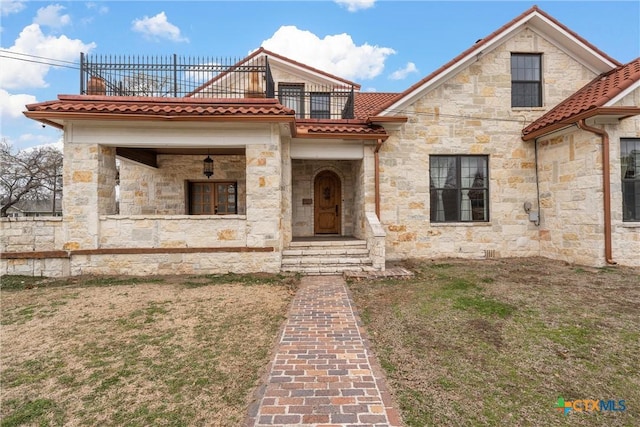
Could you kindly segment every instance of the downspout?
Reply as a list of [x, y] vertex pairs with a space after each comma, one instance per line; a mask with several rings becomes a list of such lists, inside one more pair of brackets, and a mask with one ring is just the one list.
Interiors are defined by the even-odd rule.
[[609, 136], [606, 131], [586, 125], [585, 120], [581, 119], [577, 124], [580, 129], [590, 132], [600, 136], [602, 141], [603, 180], [604, 215], [605, 251], [605, 261], [609, 264], [617, 264], [612, 258], [612, 244], [611, 215], [610, 173], [609, 144]]
[[375, 178], [374, 176], [375, 190], [375, 213], [380, 221], [380, 184], [379, 179], [380, 181], [379, 160], [379, 151], [382, 145], [383, 141], [382, 139], [378, 139], [374, 152], [374, 163], [375, 167], [374, 172]]

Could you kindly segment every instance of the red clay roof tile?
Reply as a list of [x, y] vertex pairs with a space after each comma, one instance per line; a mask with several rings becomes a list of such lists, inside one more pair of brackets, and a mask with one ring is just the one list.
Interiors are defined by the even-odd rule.
[[601, 74], [573, 95], [523, 129], [522, 134], [524, 139], [532, 139], [526, 137], [534, 133], [539, 134], [546, 128], [563, 124], [573, 124], [572, 118], [591, 110], [595, 110], [606, 106], [607, 103], [640, 79], [640, 57], [627, 64], [617, 67], [606, 73]]
[[306, 136], [319, 137], [323, 135], [338, 136], [336, 135], [356, 137], [367, 139], [377, 139], [379, 138], [386, 139], [388, 135], [383, 127], [378, 125], [369, 124], [361, 120], [296, 120], [296, 132], [297, 136]]
[[244, 116], [248, 117], [257, 116], [294, 116], [294, 111], [280, 104], [274, 99], [259, 99], [241, 98], [219, 99], [185, 98], [131, 97], [74, 95], [59, 95], [57, 100], [27, 105], [27, 110], [26, 114], [38, 112], [59, 113], [63, 115], [67, 113], [84, 114], [109, 114], [163, 116]]
[[355, 94], [354, 111], [355, 117], [359, 119], [366, 119], [374, 115], [379, 111], [381, 106], [391, 102], [400, 96], [400, 93], [370, 92], [358, 92]]

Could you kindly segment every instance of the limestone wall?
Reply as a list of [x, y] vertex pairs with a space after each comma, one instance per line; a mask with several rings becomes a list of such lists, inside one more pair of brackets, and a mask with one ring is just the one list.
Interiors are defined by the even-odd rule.
[[[640, 267], [640, 222], [622, 222], [622, 196], [620, 154], [620, 138], [640, 138], [640, 117], [635, 117], [626, 119], [620, 122], [620, 126], [606, 126], [610, 139], [611, 178], [612, 234], [612, 246], [613, 260], [621, 264]], [[640, 90], [637, 90], [632, 94], [624, 98], [618, 105], [640, 105]]]
[[604, 223], [601, 142], [592, 134], [581, 131], [566, 136], [539, 142], [539, 169], [541, 216], [540, 237], [540, 253], [549, 257], [587, 265], [604, 265]]
[[[42, 252], [59, 250], [65, 242], [62, 218], [58, 217], [22, 217], [18, 218], [0, 218], [0, 253], [17, 252]], [[64, 258], [25, 258], [21, 259], [0, 259], [0, 274], [58, 276], [68, 274], [69, 268], [69, 260]]]
[[[540, 255], [581, 264], [602, 266], [606, 264], [605, 256], [603, 170], [602, 139], [592, 133], [575, 129], [569, 133], [552, 139], [539, 142], [539, 160], [542, 222], [540, 230]], [[622, 222], [622, 198], [620, 148], [620, 138], [640, 138], [640, 118], [627, 118], [618, 123], [604, 126], [596, 124], [591, 125], [606, 131], [609, 136], [610, 178], [611, 192], [612, 260], [620, 265], [640, 266], [640, 222]], [[636, 91], [619, 102], [618, 106], [640, 105], [640, 91]]]
[[108, 216], [100, 218], [100, 248], [197, 248], [220, 247], [241, 247], [246, 246], [247, 239], [246, 232], [246, 217], [238, 215], [210, 216], [193, 215], [155, 216]]
[[118, 274], [131, 275], [196, 274], [252, 273], [259, 272], [276, 273], [280, 271], [280, 258], [277, 252], [216, 252], [212, 253], [125, 254], [117, 255], [74, 255], [71, 268], [71, 275], [94, 274]]
[[19, 217], [17, 218], [0, 218], [0, 225], [0, 252], [16, 252], [47, 251], [58, 250], [62, 247], [64, 240], [62, 217]]
[[[206, 177], [202, 173], [202, 161], [205, 156], [168, 155], [158, 155], [157, 160], [159, 165], [157, 169], [140, 165], [123, 159], [120, 166], [120, 215], [144, 215], [148, 214], [167, 215], [187, 215], [186, 196], [186, 181], [207, 181]], [[238, 193], [238, 214], [246, 214], [246, 162], [244, 156], [237, 155], [229, 156], [212, 156], [214, 163], [214, 174], [208, 181], [236, 181]]]
[[[292, 228], [293, 236], [314, 236], [314, 180], [319, 171], [330, 170], [334, 172], [340, 177], [342, 186], [341, 192], [342, 198], [341, 227], [343, 235], [354, 235], [354, 212], [356, 208], [354, 204], [357, 184], [356, 183], [358, 168], [362, 161], [324, 160], [292, 160], [292, 174], [293, 178], [292, 189], [292, 215], [293, 219]], [[306, 199], [310, 199], [312, 203], [307, 205], [302, 202]]]
[[[412, 257], [472, 257], [501, 256], [506, 257], [539, 255], [538, 230], [523, 209], [524, 202], [531, 202], [536, 211], [535, 157], [533, 143], [523, 142], [519, 136], [522, 128], [592, 79], [594, 75], [547, 41], [527, 28], [496, 49], [481, 56], [478, 61], [431, 91], [399, 114], [408, 116], [408, 122], [384, 143], [380, 152], [381, 182], [381, 221], [387, 232], [387, 259], [391, 260]], [[489, 167], [489, 222], [467, 223], [437, 224], [430, 222], [429, 155], [487, 155]], [[510, 57], [512, 52], [543, 52], [544, 108], [511, 109]]]

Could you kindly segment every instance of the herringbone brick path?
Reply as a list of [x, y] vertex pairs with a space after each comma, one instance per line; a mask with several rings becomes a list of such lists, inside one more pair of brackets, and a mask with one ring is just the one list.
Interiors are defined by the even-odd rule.
[[250, 411], [248, 425], [255, 426], [293, 425], [300, 426], [401, 426], [398, 411], [393, 408], [380, 371], [361, 333], [343, 278], [339, 276], [305, 276], [292, 304], [266, 384], [262, 389], [262, 395], [259, 401]]

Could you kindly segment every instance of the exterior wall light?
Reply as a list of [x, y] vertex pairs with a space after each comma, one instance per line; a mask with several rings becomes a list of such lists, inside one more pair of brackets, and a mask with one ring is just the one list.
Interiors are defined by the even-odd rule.
[[207, 158], [206, 157], [203, 161], [203, 174], [209, 179], [213, 174], [213, 161], [208, 153]]

